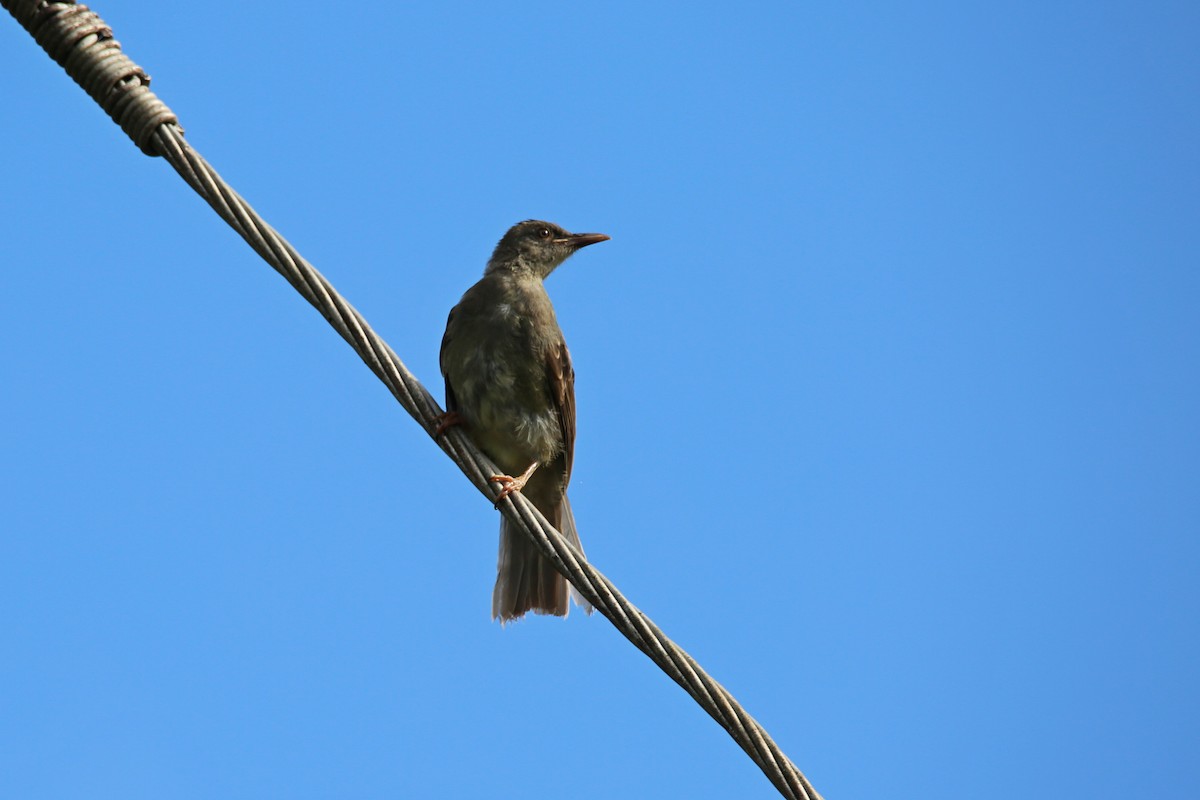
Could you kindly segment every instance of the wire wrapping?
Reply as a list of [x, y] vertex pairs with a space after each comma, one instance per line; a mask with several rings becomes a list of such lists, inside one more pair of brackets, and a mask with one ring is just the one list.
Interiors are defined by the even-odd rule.
[[[51, 56], [116, 121], [145, 154], [164, 157], [183, 179], [325, 318], [432, 438], [442, 408], [363, 318], [320, 273], [250, 207], [185, 140], [176, 116], [148, 89], [150, 78], [122, 52], [109, 27], [83, 4], [37, 0], [0, 0], [2, 4]], [[500, 502], [499, 509], [531, 538], [537, 547], [601, 614], [680, 686], [739, 744], [785, 798], [820, 800], [820, 796], [765, 731], [730, 694], [626, 598], [552, 527], [532, 504], [516, 492]], [[434, 439], [489, 501], [497, 489], [486, 479], [499, 471], [457, 427]]]

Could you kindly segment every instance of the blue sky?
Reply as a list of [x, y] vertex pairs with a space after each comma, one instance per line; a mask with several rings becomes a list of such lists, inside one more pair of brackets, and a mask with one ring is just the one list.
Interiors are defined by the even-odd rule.
[[[437, 352], [446, 316], [510, 223], [533, 216], [613, 237], [570, 260], [548, 283], [576, 363], [579, 425], [571, 498], [590, 559], [747, 706], [825, 797], [1008, 798], [1015, 783], [1046, 796], [1195, 798], [1200, 534], [1200, 49], [1200, 12], [1194, 3], [818, 4], [388, 5], [348, 11], [325, 4], [95, 2], [183, 124], [190, 142], [339, 288], [439, 398]], [[0, 68], [10, 77], [0, 143], [2, 451], [0, 482], [0, 785], [17, 798], [772, 797], [773, 789], [723, 732], [602, 618], [535, 619], [503, 629], [488, 620], [498, 518], [326, 324], [160, 161], [144, 157], [9, 17], [1, 17]]]

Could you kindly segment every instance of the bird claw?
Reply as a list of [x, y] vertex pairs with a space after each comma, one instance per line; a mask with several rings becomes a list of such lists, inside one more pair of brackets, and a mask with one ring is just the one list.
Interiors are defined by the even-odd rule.
[[500, 502], [510, 495], [523, 489], [532, 475], [539, 466], [539, 462], [535, 462], [521, 475], [515, 478], [508, 475], [495, 475], [488, 478], [489, 482], [500, 483], [502, 487], [495, 501], [495, 505], [498, 509]]
[[434, 417], [438, 423], [434, 433], [435, 438], [441, 437], [449, 428], [465, 424], [464, 418], [456, 411], [447, 411]]
[[525, 486], [525, 481], [506, 475], [496, 475], [488, 478], [489, 482], [493, 482], [502, 484], [502, 488], [496, 498], [496, 505], [498, 506], [500, 502], [514, 492], [518, 492]]

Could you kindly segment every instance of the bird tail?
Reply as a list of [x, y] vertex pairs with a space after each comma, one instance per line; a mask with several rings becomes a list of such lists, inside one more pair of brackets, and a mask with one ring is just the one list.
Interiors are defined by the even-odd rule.
[[[492, 616], [503, 624], [521, 617], [529, 611], [539, 614], [566, 616], [569, 608], [568, 595], [587, 613], [591, 614], [594, 608], [553, 567], [537, 550], [528, 537], [507, 519], [502, 517], [501, 524], [497, 580], [493, 591]], [[564, 495], [558, 513], [546, 516], [582, 554], [582, 548], [569, 502]]]

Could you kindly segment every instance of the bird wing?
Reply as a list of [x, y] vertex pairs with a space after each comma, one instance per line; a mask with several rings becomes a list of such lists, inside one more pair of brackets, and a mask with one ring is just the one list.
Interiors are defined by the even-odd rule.
[[563, 455], [565, 462], [564, 487], [569, 480], [572, 467], [576, 428], [576, 415], [574, 385], [575, 374], [568, 349], [564, 341], [560, 339], [555, 345], [548, 348], [547, 354], [546, 369], [550, 390], [551, 401], [558, 416], [563, 444]]
[[439, 355], [439, 366], [444, 378], [445, 390], [445, 411], [458, 411], [458, 404], [451, 385], [445, 359], [451, 336], [451, 328], [458, 306], [454, 306], [449, 313], [445, 332], [441, 344]]

